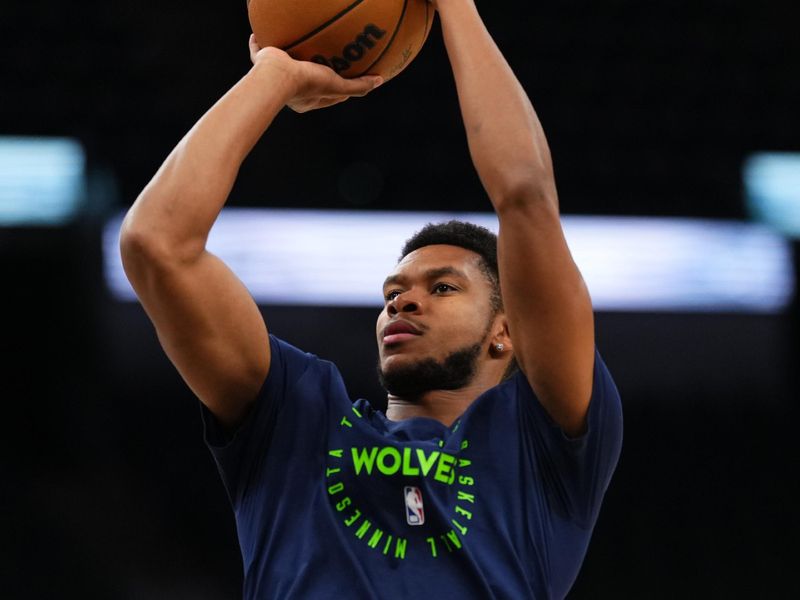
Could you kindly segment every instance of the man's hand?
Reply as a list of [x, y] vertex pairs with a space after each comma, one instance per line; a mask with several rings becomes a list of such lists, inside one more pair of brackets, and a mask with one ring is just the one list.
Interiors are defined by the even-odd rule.
[[300, 61], [293, 59], [284, 51], [274, 47], [261, 48], [252, 33], [249, 40], [250, 56], [254, 65], [264, 65], [283, 73], [292, 83], [293, 96], [287, 101], [287, 106], [296, 112], [301, 113], [338, 104], [353, 96], [364, 96], [383, 82], [380, 76], [364, 76], [352, 79], [342, 78], [327, 66], [307, 61]]

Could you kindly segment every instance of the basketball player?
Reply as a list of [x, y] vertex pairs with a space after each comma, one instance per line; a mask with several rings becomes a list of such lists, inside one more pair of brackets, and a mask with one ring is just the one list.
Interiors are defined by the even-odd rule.
[[501, 225], [499, 236], [458, 221], [430, 226], [410, 239], [383, 285], [385, 303], [376, 326], [381, 378], [389, 394], [385, 416], [362, 399], [352, 405], [336, 367], [269, 335], [258, 308], [236, 275], [205, 249], [206, 238], [227, 197], [243, 159], [285, 105], [301, 113], [366, 94], [381, 82], [373, 76], [344, 81], [323, 65], [295, 61], [277, 48], [260, 48], [251, 37], [252, 69], [201, 118], [168, 158], [130, 210], [122, 230], [121, 245], [125, 269], [169, 357], [201, 402], [207, 438], [234, 508], [244, 567], [244, 596], [251, 599], [375, 598], [563, 598], [575, 580], [621, 447], [621, 409], [615, 385], [595, 348], [591, 300], [562, 234], [552, 165], [545, 137], [528, 98], [484, 26], [472, 0], [438, 0], [438, 8], [472, 159]]

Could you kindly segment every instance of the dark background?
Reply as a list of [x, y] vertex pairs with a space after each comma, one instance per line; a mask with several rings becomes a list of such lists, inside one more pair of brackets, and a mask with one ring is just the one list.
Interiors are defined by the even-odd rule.
[[[197, 404], [161, 352], [152, 329], [138, 305], [116, 303], [104, 290], [100, 268], [100, 229], [105, 216], [130, 204], [184, 132], [248, 68], [246, 3], [166, 0], [153, 6], [92, 1], [67, 4], [31, 0], [4, 4], [0, 18], [0, 134], [76, 136], [85, 146], [94, 180], [89, 212], [68, 228], [0, 229], [0, 284], [2, 307], [0, 398], [0, 597], [7, 598], [213, 599], [238, 597], [242, 573], [231, 510], [202, 439]], [[570, 598], [799, 598], [797, 401], [798, 315], [796, 304], [781, 315], [669, 314], [598, 314], [598, 343], [622, 391], [626, 423], [624, 450], [584, 566]], [[551, 142], [564, 213], [744, 218], [740, 171], [744, 157], [758, 150], [800, 150], [800, 40], [791, 2], [677, 0], [534, 3], [483, 1], [479, 4], [488, 26], [532, 98]], [[230, 201], [231, 205], [328, 208], [489, 210], [468, 157], [453, 85], [436, 24], [424, 51], [405, 73], [368, 97], [307, 116], [283, 112], [246, 163]], [[382, 397], [374, 377], [373, 311], [360, 309], [262, 307], [273, 332], [340, 365], [353, 396]]]

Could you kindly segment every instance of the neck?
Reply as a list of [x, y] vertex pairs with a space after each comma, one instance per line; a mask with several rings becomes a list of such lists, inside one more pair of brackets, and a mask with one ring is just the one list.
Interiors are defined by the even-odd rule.
[[479, 395], [494, 386], [498, 382], [481, 382], [476, 380], [464, 387], [456, 390], [432, 390], [414, 398], [403, 398], [389, 394], [386, 415], [389, 420], [399, 421], [414, 417], [425, 417], [434, 419], [449, 427], [472, 403]]

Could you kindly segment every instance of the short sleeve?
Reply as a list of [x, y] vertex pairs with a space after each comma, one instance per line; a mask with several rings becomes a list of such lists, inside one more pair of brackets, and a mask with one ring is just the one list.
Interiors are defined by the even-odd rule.
[[235, 432], [228, 434], [213, 415], [204, 405], [200, 404], [204, 430], [204, 439], [214, 458], [230, 500], [235, 506], [255, 475], [261, 471], [260, 462], [269, 454], [277, 422], [284, 411], [292, 389], [308, 370], [319, 361], [314, 355], [308, 354], [271, 335], [269, 337], [271, 353], [269, 372], [253, 406], [243, 422]]
[[522, 374], [517, 374], [517, 386], [521, 404], [520, 408], [525, 436], [533, 447], [533, 459], [544, 483], [551, 506], [558, 513], [582, 527], [589, 527], [595, 520], [621, 451], [622, 435], [622, 413], [620, 397], [616, 386], [600, 354], [596, 350], [595, 357], [592, 394], [587, 417], [587, 431], [579, 438], [569, 438], [551, 418], [541, 405]]

